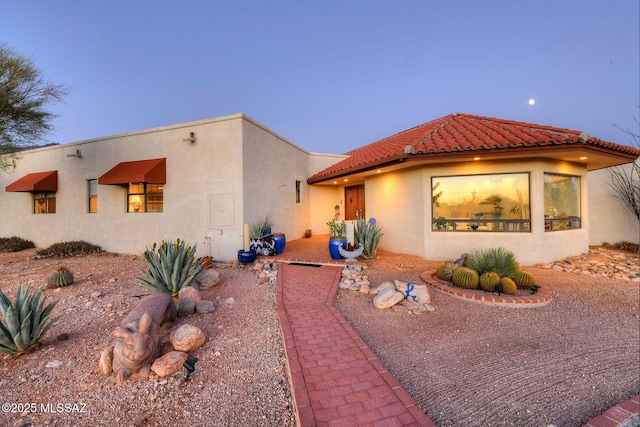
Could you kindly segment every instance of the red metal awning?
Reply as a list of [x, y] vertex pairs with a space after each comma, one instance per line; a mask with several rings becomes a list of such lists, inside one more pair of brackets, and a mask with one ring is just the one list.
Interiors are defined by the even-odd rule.
[[58, 170], [54, 171], [42, 172], [28, 174], [16, 181], [6, 187], [6, 192], [30, 192], [47, 191], [54, 192], [58, 190]]
[[166, 158], [155, 159], [125, 162], [120, 163], [98, 178], [98, 184], [107, 184], [120, 185], [132, 183], [147, 183], [166, 184]]

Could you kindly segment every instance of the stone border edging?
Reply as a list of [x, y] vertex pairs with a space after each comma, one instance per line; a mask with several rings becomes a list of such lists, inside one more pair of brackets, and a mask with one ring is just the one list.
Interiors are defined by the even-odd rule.
[[547, 305], [552, 301], [552, 290], [546, 286], [539, 289], [535, 294], [522, 296], [523, 295], [502, 295], [498, 296], [497, 294], [485, 292], [481, 294], [467, 291], [463, 289], [447, 285], [433, 278], [436, 271], [435, 269], [421, 273], [421, 279], [430, 286], [442, 292], [460, 299], [467, 301], [489, 305], [496, 306], [520, 308], [535, 308]]

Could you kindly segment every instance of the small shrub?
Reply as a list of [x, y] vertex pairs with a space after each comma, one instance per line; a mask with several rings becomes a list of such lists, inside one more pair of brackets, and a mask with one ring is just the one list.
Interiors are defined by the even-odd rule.
[[35, 247], [34, 242], [30, 241], [14, 236], [15, 237], [4, 238], [0, 238], [0, 252], [18, 252], [27, 249]]
[[502, 286], [502, 292], [509, 295], [515, 295], [517, 291], [517, 287], [514, 281], [511, 279], [507, 277], [503, 277], [500, 281], [500, 285]]
[[192, 247], [187, 245], [184, 241], [177, 239], [175, 243], [171, 241], [167, 242], [163, 241], [159, 247], [154, 243], [152, 249], [147, 249], [144, 253], [144, 259], [148, 268], [147, 272], [143, 270], [144, 278], [135, 278], [135, 283], [141, 286], [151, 290], [170, 294], [172, 296], [176, 296], [181, 289], [189, 285], [197, 273], [202, 269], [202, 265], [200, 261], [195, 259], [196, 248], [197, 244]]
[[483, 273], [479, 278], [479, 285], [481, 289], [487, 292], [494, 292], [496, 284], [500, 283], [501, 278], [497, 273], [488, 271]]
[[454, 268], [454, 264], [451, 262], [447, 262], [440, 264], [436, 269], [436, 273], [437, 277], [443, 280], [447, 280], [449, 281], [451, 280]]
[[99, 253], [104, 251], [99, 246], [88, 243], [84, 241], [71, 241], [67, 242], [56, 243], [45, 249], [40, 250], [35, 253], [38, 258], [59, 257], [80, 256], [88, 255], [94, 253]]
[[58, 300], [45, 305], [46, 297], [40, 299], [44, 288], [39, 288], [36, 292], [30, 293], [28, 288], [24, 292], [21, 285], [18, 290], [14, 305], [0, 289], [0, 310], [2, 317], [0, 324], [0, 353], [20, 355], [32, 349], [39, 343], [40, 339], [53, 325], [59, 318], [50, 319], [51, 313]]
[[467, 267], [457, 267], [453, 272], [452, 277], [452, 281], [455, 286], [466, 289], [478, 289], [479, 279], [478, 275], [475, 270]]
[[605, 242], [602, 243], [602, 246], [606, 248], [611, 248], [625, 251], [627, 252], [636, 253], [640, 251], [639, 246], [638, 244], [628, 241], [621, 241], [612, 244]]

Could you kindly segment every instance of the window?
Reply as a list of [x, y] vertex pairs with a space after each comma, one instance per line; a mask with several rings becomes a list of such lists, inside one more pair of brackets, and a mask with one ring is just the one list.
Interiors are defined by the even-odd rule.
[[88, 200], [88, 213], [97, 213], [97, 207], [98, 209], [97, 202], [98, 202], [97, 197], [97, 179], [87, 180]]
[[163, 212], [163, 184], [139, 183], [131, 183], [128, 188], [127, 203], [127, 212], [135, 213], [142, 212]]
[[580, 195], [581, 189], [580, 177], [574, 176], [544, 173], [544, 193], [545, 227], [545, 231], [553, 231], [569, 229], [581, 228], [581, 199]]
[[529, 202], [529, 173], [515, 173], [511, 174], [473, 175], [466, 176], [432, 177], [432, 230], [437, 231], [488, 231], [493, 232], [530, 231], [531, 225]]
[[295, 183], [296, 195], [296, 203], [300, 203], [301, 201], [301, 183], [300, 181], [296, 181]]
[[39, 214], [56, 213], [56, 192], [34, 192], [34, 213]]

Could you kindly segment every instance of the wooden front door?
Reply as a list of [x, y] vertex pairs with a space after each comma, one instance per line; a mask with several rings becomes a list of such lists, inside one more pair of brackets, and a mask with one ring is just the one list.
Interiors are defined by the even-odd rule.
[[356, 186], [345, 187], [345, 220], [355, 220], [359, 214], [359, 218], [365, 218], [365, 185], [358, 185]]

